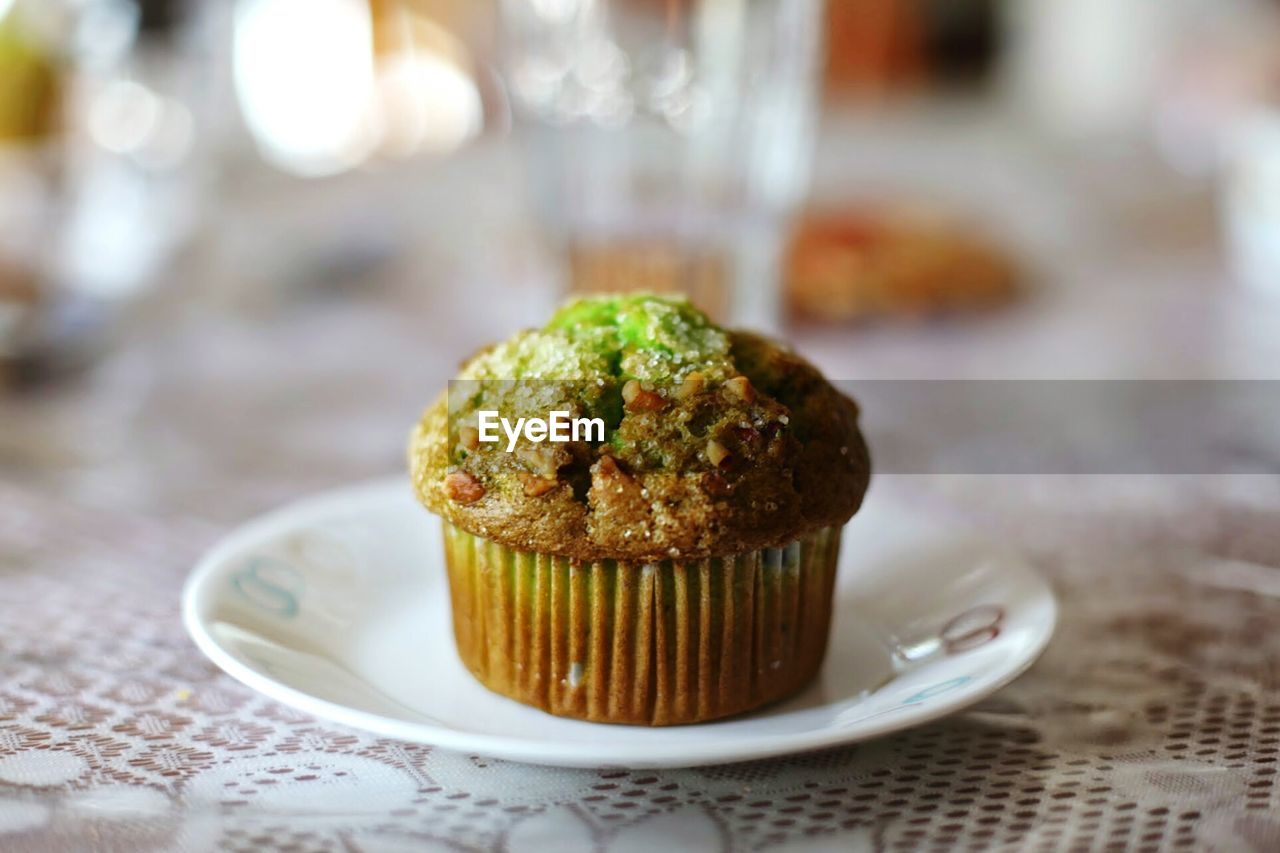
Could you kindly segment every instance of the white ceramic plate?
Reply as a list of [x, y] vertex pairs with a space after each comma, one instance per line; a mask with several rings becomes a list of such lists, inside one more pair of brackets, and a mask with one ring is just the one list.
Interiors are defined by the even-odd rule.
[[[184, 591], [184, 623], [198, 646], [218, 666], [248, 686], [312, 715], [377, 733], [485, 756], [560, 766], [668, 767], [739, 761], [869, 739], [942, 717], [983, 698], [1014, 678], [1033, 662], [1050, 638], [1056, 619], [1056, 603], [1047, 585], [1017, 556], [871, 496], [845, 532], [833, 635], [824, 671], [813, 685], [791, 700], [728, 721], [664, 728], [606, 725], [557, 718], [492, 693], [475, 681], [455, 656], [438, 522], [417, 505], [404, 479], [347, 488], [296, 504], [250, 523], [221, 542], [198, 564]], [[914, 664], [896, 663], [883, 637], [897, 636], [920, 656]]]

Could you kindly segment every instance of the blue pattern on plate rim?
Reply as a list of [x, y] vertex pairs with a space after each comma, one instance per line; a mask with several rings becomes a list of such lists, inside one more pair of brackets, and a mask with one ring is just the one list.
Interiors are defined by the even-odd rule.
[[242, 568], [230, 576], [229, 581], [232, 588], [244, 599], [258, 607], [285, 618], [295, 618], [299, 612], [301, 599], [305, 591], [306, 583], [303, 574], [283, 559], [267, 556], [255, 556], [248, 559]]

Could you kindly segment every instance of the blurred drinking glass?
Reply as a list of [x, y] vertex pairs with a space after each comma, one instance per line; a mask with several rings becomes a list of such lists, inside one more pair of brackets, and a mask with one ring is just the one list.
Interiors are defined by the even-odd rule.
[[22, 377], [40, 377], [92, 363], [158, 277], [190, 231], [200, 210], [191, 166], [198, 133], [192, 107], [202, 62], [192, 58], [193, 46], [180, 38], [184, 0], [0, 0], [0, 373]]
[[503, 0], [508, 87], [523, 131], [534, 213], [560, 261], [566, 288], [574, 292], [639, 290], [684, 292], [720, 319], [765, 329], [778, 325], [778, 259], [786, 221], [805, 194], [817, 115], [822, 0]]
[[33, 322], [41, 297], [38, 274], [48, 222], [53, 217], [53, 191], [59, 180], [59, 171], [49, 143], [57, 131], [58, 114], [64, 91], [64, 78], [49, 47], [19, 27], [11, 4], [0, 1], [0, 378]]

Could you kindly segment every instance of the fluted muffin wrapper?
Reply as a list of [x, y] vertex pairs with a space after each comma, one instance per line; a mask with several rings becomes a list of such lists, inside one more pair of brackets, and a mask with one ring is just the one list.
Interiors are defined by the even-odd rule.
[[698, 722], [748, 711], [796, 692], [816, 675], [826, 651], [841, 530], [837, 527], [825, 528], [785, 546], [718, 558], [648, 562], [578, 560], [515, 550], [443, 523], [456, 646], [463, 662], [482, 683], [496, 692], [557, 715], [603, 722], [666, 725]]

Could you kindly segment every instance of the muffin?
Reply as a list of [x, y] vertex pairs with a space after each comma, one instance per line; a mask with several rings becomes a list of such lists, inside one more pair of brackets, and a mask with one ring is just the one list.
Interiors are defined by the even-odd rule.
[[[417, 425], [408, 448], [413, 485], [424, 507], [442, 518], [456, 644], [463, 663], [487, 688], [553, 714], [603, 722], [660, 725], [692, 723], [737, 714], [793, 694], [813, 678], [825, 656], [841, 527], [857, 511], [869, 481], [869, 462], [855, 405], [791, 350], [760, 336], [718, 328], [686, 300], [668, 295], [587, 297], [567, 304], [541, 329], [524, 331], [473, 356]], [[576, 425], [559, 431], [567, 441], [537, 441], [543, 432], [510, 430], [520, 417], [546, 419], [553, 411]], [[494, 412], [509, 421], [495, 442]]]

